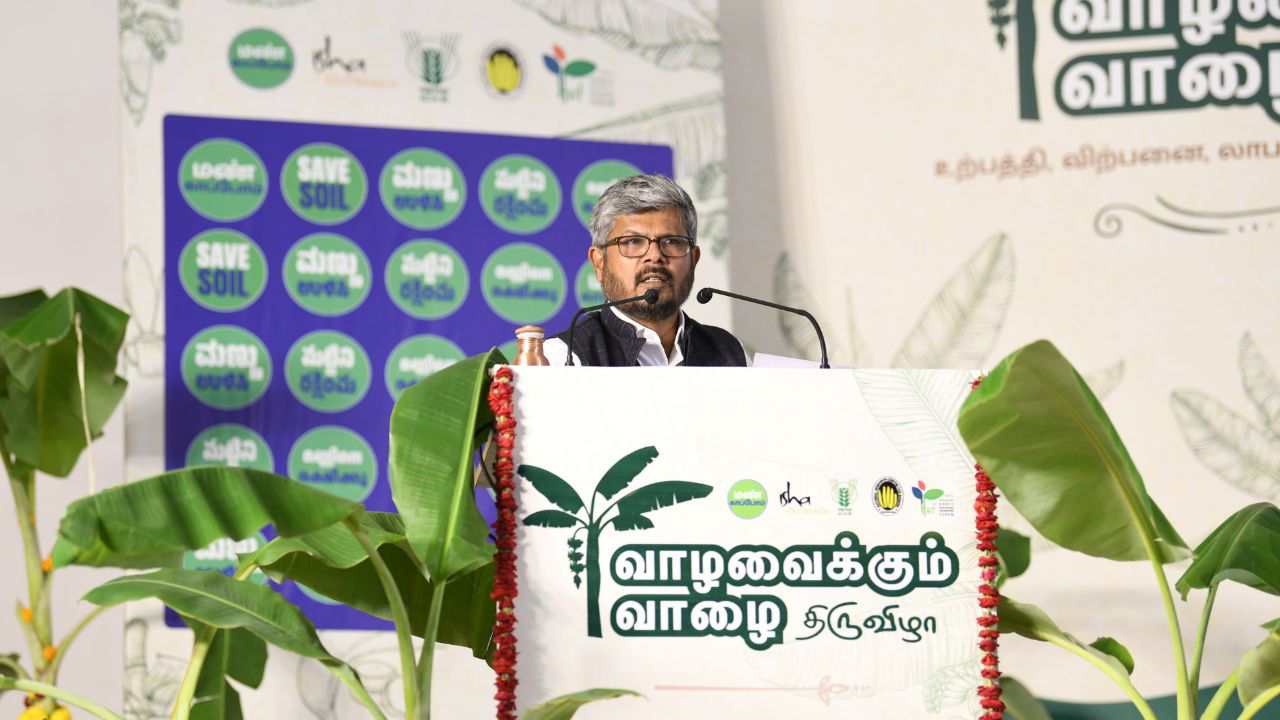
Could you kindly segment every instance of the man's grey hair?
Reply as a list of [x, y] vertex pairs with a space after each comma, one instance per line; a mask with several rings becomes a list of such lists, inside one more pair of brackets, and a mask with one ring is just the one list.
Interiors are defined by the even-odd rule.
[[697, 236], [697, 213], [690, 196], [670, 178], [660, 175], [638, 175], [620, 179], [603, 192], [592, 211], [590, 226], [593, 246], [605, 248], [614, 223], [619, 216], [648, 213], [672, 207], [676, 208], [683, 222], [688, 237], [696, 244]]

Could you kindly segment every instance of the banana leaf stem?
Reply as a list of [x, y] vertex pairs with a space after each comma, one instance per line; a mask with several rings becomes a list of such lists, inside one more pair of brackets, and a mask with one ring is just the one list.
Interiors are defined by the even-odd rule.
[[1111, 667], [1076, 644], [1046, 636], [1045, 640], [1066, 650], [1080, 657], [1101, 671], [1120, 687], [1130, 699], [1144, 720], [1159, 720], [1147, 701], [1133, 685], [1127, 676], [1118, 673]]
[[1218, 720], [1222, 711], [1230, 699], [1238, 683], [1239, 673], [1238, 669], [1231, 673], [1215, 693], [1206, 707], [1200, 720]]
[[1218, 588], [1218, 584], [1214, 584], [1210, 588], [1203, 608], [1198, 632], [1189, 669], [1190, 673], [1188, 682], [1192, 702], [1193, 712], [1198, 698], [1199, 681], [1206, 636], [1212, 610]]
[[419, 706], [418, 718], [429, 719], [431, 709], [433, 664], [437, 633], [443, 609], [446, 581], [433, 583], [432, 592], [426, 627], [424, 633], [424, 641], [420, 657], [417, 678]]
[[[173, 710], [171, 714], [171, 720], [187, 720], [191, 711], [191, 707], [201, 670], [219, 628], [205, 624], [195, 639], [191, 656], [177, 693]], [[249, 577], [259, 567], [253, 563], [246, 563], [239, 568], [233, 577], [234, 581], [242, 581]]]
[[48, 682], [56, 683], [59, 669], [66, 652], [82, 630], [95, 619], [112, 607], [103, 605], [97, 607], [86, 615], [62, 640], [57, 646], [57, 652], [53, 661], [45, 673], [45, 678]]
[[344, 523], [366, 552], [387, 596], [393, 619], [398, 643], [405, 703], [406, 717], [412, 718], [416, 706], [417, 690], [415, 683], [416, 671], [409, 616], [401, 594], [389, 569], [356, 519], [349, 517], [344, 519]]
[[30, 627], [34, 632], [36, 640], [32, 649], [34, 670], [38, 674], [42, 673], [46, 663], [43, 653], [44, 647], [51, 645], [51, 627], [50, 606], [45, 592], [48, 578], [43, 568], [35, 522], [35, 479], [33, 469], [20, 473], [10, 460], [7, 448], [0, 439], [0, 456], [6, 471], [14, 501], [23, 548], [28, 588], [28, 606], [31, 612]]
[[86, 698], [50, 684], [24, 679], [18, 679], [0, 676], [0, 690], [17, 690], [37, 693], [57, 700], [63, 703], [77, 707], [95, 715], [102, 720], [124, 720], [121, 716], [106, 708]]
[[372, 698], [363, 684], [349, 665], [342, 665], [338, 666], [326, 664], [324, 665], [339, 679], [344, 683], [375, 720], [387, 720], [384, 713]]
[[1195, 720], [1195, 711], [1191, 700], [1192, 691], [1189, 687], [1186, 659], [1179, 622], [1171, 591], [1153, 539], [1146, 533], [1141, 533], [1144, 546], [1151, 561], [1160, 590], [1169, 628], [1177, 681], [1177, 717], [1181, 720]]
[[1269, 688], [1252, 700], [1244, 709], [1237, 720], [1249, 720], [1259, 713], [1271, 700], [1280, 695], [1280, 685], [1274, 685]]

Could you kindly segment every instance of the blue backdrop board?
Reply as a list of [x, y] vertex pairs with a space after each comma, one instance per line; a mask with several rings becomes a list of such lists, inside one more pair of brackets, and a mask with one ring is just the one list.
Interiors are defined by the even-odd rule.
[[[461, 358], [511, 341], [516, 326], [537, 323], [554, 332], [566, 327], [574, 309], [603, 299], [586, 262], [589, 208], [609, 182], [639, 172], [673, 174], [671, 149], [665, 146], [171, 115], [164, 121], [165, 468], [199, 464], [224, 464], [272, 470], [378, 510], [393, 510], [387, 476], [387, 427], [394, 400], [405, 387]], [[358, 630], [391, 626], [289, 583], [281, 590], [321, 628]], [[271, 535], [217, 544], [187, 556], [185, 565], [223, 571]]]

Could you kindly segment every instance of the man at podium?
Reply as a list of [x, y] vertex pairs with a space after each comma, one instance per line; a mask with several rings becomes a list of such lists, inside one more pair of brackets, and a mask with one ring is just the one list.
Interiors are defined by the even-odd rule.
[[[658, 291], [657, 302], [631, 302], [588, 314], [573, 331], [573, 356], [575, 364], [594, 366], [747, 366], [743, 345], [728, 331], [696, 322], [680, 309], [690, 294], [700, 253], [697, 243], [697, 212], [689, 195], [671, 179], [660, 175], [637, 175], [617, 181], [604, 192], [594, 207], [590, 224], [592, 245], [587, 252], [607, 302]], [[546, 340], [543, 352], [552, 366], [566, 364], [568, 330]]]

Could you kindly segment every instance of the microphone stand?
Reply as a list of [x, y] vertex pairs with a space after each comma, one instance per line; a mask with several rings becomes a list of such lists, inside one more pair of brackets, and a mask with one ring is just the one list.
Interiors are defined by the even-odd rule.
[[573, 337], [579, 317], [585, 313], [596, 312], [612, 307], [639, 301], [643, 301], [650, 305], [657, 304], [660, 292], [655, 288], [647, 290], [644, 294], [629, 298], [604, 303], [597, 305], [583, 307], [576, 311], [572, 317], [566, 343], [568, 350], [565, 366], [573, 366], [573, 347], [572, 343]]
[[714, 288], [705, 287], [698, 291], [696, 298], [701, 305], [709, 302], [713, 294], [718, 294], [745, 301], [800, 315], [808, 319], [813, 326], [819, 342], [821, 359], [819, 367], [823, 369], [829, 369], [827, 350], [823, 334], [815, 318], [808, 311], [783, 305], [768, 301]]

